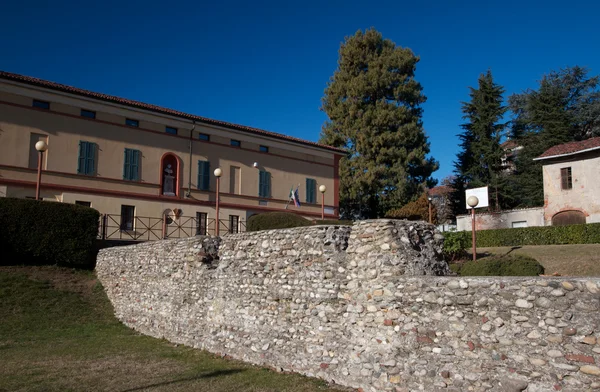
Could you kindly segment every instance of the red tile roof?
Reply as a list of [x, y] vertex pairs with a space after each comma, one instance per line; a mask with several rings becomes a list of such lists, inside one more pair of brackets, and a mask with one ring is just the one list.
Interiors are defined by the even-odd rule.
[[329, 146], [306, 140], [260, 129], [232, 123], [207, 118], [178, 111], [150, 104], [95, 92], [31, 77], [3, 71], [0, 71], [0, 79], [4, 79], [64, 92], [128, 106], [174, 116], [213, 125], [225, 127], [245, 132], [276, 138], [320, 148], [326, 149], [334, 152], [346, 154], [346, 150]]
[[451, 186], [445, 185], [440, 185], [429, 189], [428, 194], [431, 196], [436, 196], [438, 195], [443, 196], [447, 195], [452, 192], [453, 192], [453, 188]]
[[570, 142], [554, 146], [545, 151], [542, 155], [541, 155], [535, 160], [546, 159], [551, 157], [555, 157], [567, 155], [571, 155], [586, 151], [592, 149], [600, 149], [600, 136], [580, 141]]
[[518, 144], [513, 140], [509, 140], [511, 139], [507, 140], [500, 145], [500, 147], [506, 150], [507, 149], [512, 149], [518, 146]]

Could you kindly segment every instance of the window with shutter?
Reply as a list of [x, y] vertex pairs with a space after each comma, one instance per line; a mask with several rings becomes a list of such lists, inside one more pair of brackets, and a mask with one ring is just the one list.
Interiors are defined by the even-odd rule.
[[259, 171], [259, 197], [269, 198], [271, 195], [271, 176], [269, 172], [260, 170], [262, 171]]
[[309, 203], [316, 203], [316, 180], [314, 179], [307, 178], [306, 181], [306, 202]]
[[77, 173], [80, 174], [91, 175], [95, 174], [95, 164], [96, 144], [91, 142], [81, 141], [80, 140], [79, 145]]
[[124, 157], [123, 178], [126, 180], [131, 180], [135, 181], [139, 180], [139, 172], [141, 152], [139, 150], [129, 149], [126, 148], [124, 151]]
[[198, 189], [208, 191], [210, 190], [210, 162], [206, 161], [198, 160], [198, 178], [197, 185]]

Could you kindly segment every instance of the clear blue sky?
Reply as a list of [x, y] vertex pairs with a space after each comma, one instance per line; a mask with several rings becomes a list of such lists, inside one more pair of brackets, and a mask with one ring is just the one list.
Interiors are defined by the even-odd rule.
[[431, 153], [441, 164], [434, 176], [440, 179], [452, 172], [461, 120], [460, 102], [468, 99], [468, 86], [475, 86], [479, 74], [490, 68], [497, 82], [505, 86], [507, 95], [534, 86], [545, 72], [570, 65], [587, 66], [593, 75], [600, 74], [600, 60], [598, 20], [600, 3], [592, 1], [494, 1], [492, 5], [485, 1], [321, 1], [197, 1], [193, 2], [125, 1], [79, 2], [8, 1], [3, 5], [0, 29], [0, 69], [176, 109], [212, 118], [243, 124], [316, 141], [326, 116], [319, 109], [326, 83], [335, 70], [340, 42], [360, 29], [374, 27], [398, 45], [411, 48], [422, 59], [417, 66], [417, 78], [429, 100], [424, 106], [424, 125], [431, 144]]

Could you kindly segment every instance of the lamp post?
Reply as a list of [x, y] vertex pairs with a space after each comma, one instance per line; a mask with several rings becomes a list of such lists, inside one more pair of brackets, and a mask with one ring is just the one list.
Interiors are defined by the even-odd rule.
[[44, 141], [38, 141], [35, 145], [36, 150], [39, 152], [38, 161], [38, 171], [36, 189], [36, 200], [40, 200], [40, 193], [41, 179], [42, 169], [43, 155], [45, 151], [46, 151], [48, 147], [46, 142]]
[[324, 197], [326, 190], [327, 189], [325, 185], [320, 185], [319, 190], [321, 192], [322, 196], [322, 203], [321, 220], [324, 220]]
[[472, 245], [473, 261], [476, 261], [476, 237], [475, 216], [475, 208], [478, 204], [479, 203], [479, 199], [475, 196], [470, 196], [467, 200], [467, 204], [471, 207], [472, 211]]
[[431, 225], [432, 221], [432, 198], [430, 197], [428, 197], [428, 201], [429, 215], [429, 222]]
[[216, 214], [215, 231], [215, 235], [218, 236], [219, 234], [219, 196], [220, 178], [222, 174], [222, 172], [221, 168], [217, 168], [214, 170], [214, 174], [216, 178]]

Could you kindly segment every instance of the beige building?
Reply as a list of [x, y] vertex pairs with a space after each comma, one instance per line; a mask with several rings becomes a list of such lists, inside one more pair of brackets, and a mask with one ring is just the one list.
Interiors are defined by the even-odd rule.
[[[89, 205], [105, 215], [108, 237], [127, 235], [142, 239], [151, 239], [162, 225], [161, 216], [167, 212], [168, 232], [186, 230], [213, 233], [215, 224], [216, 178], [213, 171], [220, 167], [220, 230], [243, 230], [246, 220], [253, 214], [287, 209], [310, 219], [319, 219], [321, 215], [321, 195], [318, 190], [319, 185], [326, 185], [324, 205], [325, 218], [337, 219], [339, 189], [338, 164], [345, 151], [312, 142], [245, 126], [214, 120], [169, 109], [10, 73], [0, 72], [0, 197], [34, 197], [39, 153], [35, 149], [35, 143], [43, 139], [49, 147], [42, 160], [43, 171], [41, 197], [45, 200]], [[289, 202], [290, 188], [298, 189], [300, 208]]]
[[544, 204], [544, 215], [545, 225], [559, 225], [583, 223], [600, 223], [600, 136], [586, 140], [554, 146], [535, 159], [541, 161], [543, 168]]

